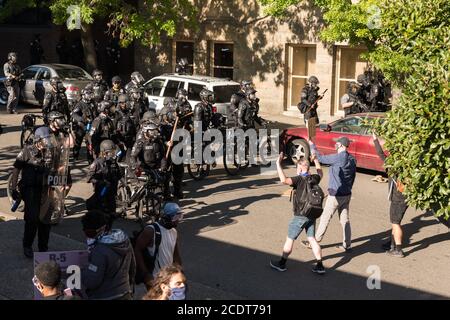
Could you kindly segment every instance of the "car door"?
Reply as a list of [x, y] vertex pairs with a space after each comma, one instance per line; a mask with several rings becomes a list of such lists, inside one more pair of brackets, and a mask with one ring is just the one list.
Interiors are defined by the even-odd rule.
[[360, 133], [361, 129], [360, 124], [361, 119], [358, 117], [349, 117], [342, 119], [338, 120], [330, 124], [330, 131], [324, 132], [319, 130], [322, 134], [316, 136], [316, 144], [320, 152], [324, 154], [331, 154], [336, 152], [335, 148], [335, 144], [339, 138], [345, 136], [350, 140], [350, 145], [348, 149], [349, 153], [353, 155], [358, 162], [358, 155], [357, 150], [360, 143]]
[[36, 77], [39, 70], [39, 67], [35, 66], [31, 66], [27, 68], [26, 67], [23, 71], [23, 75], [24, 83], [22, 90], [22, 98], [24, 102], [31, 103], [36, 103], [35, 100], [34, 94]]
[[169, 97], [175, 98], [176, 94], [179, 89], [183, 89], [185, 87], [185, 83], [184, 81], [174, 80], [168, 80], [165, 85], [163, 89], [162, 96], [163, 97], [157, 107], [158, 112], [163, 106], [163, 102], [164, 98]]
[[45, 67], [41, 67], [38, 72], [36, 77], [34, 95], [37, 104], [42, 105], [43, 103], [44, 97], [46, 92], [51, 90], [50, 80], [51, 76], [51, 71], [49, 68]]
[[157, 78], [150, 80], [145, 86], [145, 93], [147, 97], [149, 104], [149, 108], [152, 109], [156, 110], [162, 108], [162, 101], [163, 103], [162, 93], [164, 86], [167, 80], [163, 78]]

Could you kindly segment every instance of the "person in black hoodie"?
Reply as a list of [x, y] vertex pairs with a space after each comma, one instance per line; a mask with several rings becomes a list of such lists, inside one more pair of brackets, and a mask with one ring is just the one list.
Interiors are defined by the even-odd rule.
[[82, 280], [82, 286], [85, 290], [88, 299], [101, 300], [131, 300], [133, 294], [136, 265], [133, 249], [130, 241], [127, 235], [121, 229], [108, 229], [107, 224], [107, 220], [104, 213], [98, 210], [87, 211], [87, 213], [82, 219], [83, 230], [86, 235], [89, 252], [89, 265], [81, 270]]

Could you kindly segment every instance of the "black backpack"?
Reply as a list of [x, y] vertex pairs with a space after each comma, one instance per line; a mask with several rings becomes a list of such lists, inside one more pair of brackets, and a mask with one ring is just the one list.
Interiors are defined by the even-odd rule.
[[[154, 242], [155, 247], [154, 256], [150, 255], [146, 247], [142, 252], [143, 257], [146, 265], [150, 273], [152, 273], [154, 269], [159, 250], [159, 247], [161, 243], [161, 231], [159, 225], [156, 223], [152, 223], [145, 226], [139, 231], [133, 231], [133, 235], [130, 239], [133, 249], [136, 250], [136, 243], [138, 238], [141, 234], [145, 228], [152, 226], [155, 232], [155, 244]], [[135, 279], [135, 283], [138, 284], [143, 283], [145, 274], [144, 275], [137, 265]]]
[[306, 177], [302, 177], [303, 181], [301, 190], [297, 190], [295, 185], [293, 189], [294, 201], [294, 210], [296, 215], [301, 215], [306, 217], [310, 219], [310, 220], [314, 220], [320, 217], [323, 211], [323, 201], [325, 197], [325, 194], [322, 189], [316, 181], [310, 176]]
[[297, 107], [299, 111], [303, 114], [306, 113], [306, 112], [308, 108], [308, 107], [305, 103], [299, 102], [301, 103], [298, 103]]

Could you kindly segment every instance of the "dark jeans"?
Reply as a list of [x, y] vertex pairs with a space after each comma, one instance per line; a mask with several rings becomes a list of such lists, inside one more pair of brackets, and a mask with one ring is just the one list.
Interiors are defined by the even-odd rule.
[[180, 195], [182, 192], [182, 183], [184, 172], [184, 164], [180, 164], [178, 165], [172, 164], [173, 185], [174, 187], [174, 195]]

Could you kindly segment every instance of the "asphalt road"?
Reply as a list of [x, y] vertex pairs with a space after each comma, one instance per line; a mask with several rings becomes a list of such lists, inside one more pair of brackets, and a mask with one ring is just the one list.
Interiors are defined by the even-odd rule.
[[[241, 176], [228, 177], [222, 167], [211, 170], [211, 175], [204, 181], [192, 181], [186, 177], [185, 199], [180, 202], [186, 216], [179, 227], [183, 265], [192, 286], [192, 298], [203, 299], [317, 299], [450, 299], [450, 279], [448, 275], [450, 234], [448, 228], [437, 222], [435, 218], [420, 210], [409, 208], [404, 220], [405, 248], [406, 257], [402, 259], [388, 257], [379, 246], [387, 238], [389, 228], [387, 192], [387, 184], [370, 181], [376, 172], [358, 171], [354, 187], [350, 210], [352, 228], [353, 250], [350, 254], [341, 252], [334, 247], [342, 241], [342, 233], [337, 215], [333, 218], [322, 244], [326, 274], [320, 277], [310, 271], [314, 261], [311, 252], [296, 242], [293, 253], [288, 262], [288, 270], [282, 274], [269, 268], [269, 261], [279, 257], [287, 232], [287, 227], [292, 214], [292, 206], [286, 193], [290, 188], [279, 184], [275, 172], [262, 174], [259, 167], [248, 168]], [[91, 195], [92, 189], [85, 181], [87, 162], [79, 162], [72, 171], [74, 184], [67, 201], [71, 214], [59, 225], [53, 228], [50, 243], [50, 250], [61, 250], [67, 247], [83, 246], [84, 238], [81, 229], [80, 217], [84, 208], [84, 200]], [[6, 196], [6, 180], [15, 156], [19, 151], [20, 121], [23, 115], [7, 115], [2, 108], [0, 120], [5, 132], [0, 138], [0, 216], [22, 218], [20, 213], [11, 214]], [[0, 248], [0, 258], [17, 277], [28, 277], [31, 262], [22, 257], [20, 248], [22, 221], [0, 222], [0, 238], [4, 244]], [[29, 286], [13, 288], [11, 277], [0, 272], [0, 297], [13, 298], [26, 298]], [[115, 225], [130, 232], [139, 228], [136, 222], [129, 220], [120, 220]], [[367, 283], [374, 283], [368, 277], [375, 272], [381, 280], [381, 289], [369, 289]], [[322, 186], [326, 191], [327, 171], [325, 167], [325, 178], [322, 182]], [[287, 172], [293, 175], [293, 167], [288, 165]]]

